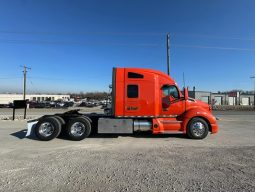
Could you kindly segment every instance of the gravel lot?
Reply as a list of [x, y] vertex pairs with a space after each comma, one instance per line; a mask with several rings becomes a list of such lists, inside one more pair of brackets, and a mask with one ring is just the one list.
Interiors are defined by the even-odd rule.
[[[25, 138], [26, 121], [22, 120], [14, 121], [0, 121], [0, 191], [107, 191], [218, 191], [255, 191], [255, 112], [232, 112], [215, 112], [216, 116], [220, 118], [219, 124], [220, 132], [214, 135], [209, 135], [205, 140], [190, 140], [181, 135], [161, 135], [155, 136], [147, 134], [140, 134], [123, 136], [109, 135], [105, 136], [97, 135], [79, 142], [71, 141], [62, 138], [58, 138], [48, 142], [39, 141], [32, 138]], [[40, 115], [49, 111], [38, 110], [35, 114]], [[10, 115], [8, 112], [0, 110], [0, 115]]]

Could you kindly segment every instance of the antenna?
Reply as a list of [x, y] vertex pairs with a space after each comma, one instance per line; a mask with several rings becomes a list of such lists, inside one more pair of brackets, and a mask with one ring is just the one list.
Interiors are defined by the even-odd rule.
[[185, 73], [183, 71], [183, 83], [184, 89], [186, 85], [185, 84]]

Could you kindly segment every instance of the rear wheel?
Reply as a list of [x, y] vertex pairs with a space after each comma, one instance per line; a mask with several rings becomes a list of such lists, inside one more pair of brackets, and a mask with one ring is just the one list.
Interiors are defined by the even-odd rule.
[[61, 124], [62, 126], [65, 125], [65, 122], [63, 118], [59, 116], [54, 116], [54, 118], [58, 119], [58, 120]]
[[65, 135], [65, 124], [66, 124], [64, 119], [62, 117], [55, 115], [57, 116], [52, 116], [55, 118], [60, 122], [61, 126], [61, 131], [59, 135], [57, 135], [61, 137]]
[[48, 141], [53, 139], [59, 135], [61, 131], [61, 124], [57, 118], [53, 117], [46, 117], [44, 118], [43, 118], [36, 124], [35, 129], [35, 134], [39, 140]]
[[188, 122], [187, 130], [187, 134], [189, 138], [194, 139], [203, 139], [208, 135], [209, 129], [208, 124], [204, 119], [196, 117], [196, 118], [191, 119], [189, 123]]
[[67, 127], [67, 132], [69, 137], [73, 140], [78, 141], [88, 137], [90, 135], [91, 131], [91, 125], [90, 121], [86, 118], [80, 117], [76, 117], [78, 118], [71, 119], [68, 123], [66, 129]]

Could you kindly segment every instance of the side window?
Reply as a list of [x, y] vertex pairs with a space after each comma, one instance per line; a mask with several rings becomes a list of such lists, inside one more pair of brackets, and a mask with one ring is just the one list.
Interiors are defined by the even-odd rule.
[[177, 88], [175, 87], [177, 86], [170, 85], [166, 85], [162, 87], [163, 95], [164, 97], [169, 96], [171, 96], [175, 98], [175, 99], [179, 99], [180, 95], [179, 97], [179, 92]]
[[127, 97], [130, 98], [138, 98], [138, 85], [128, 85], [127, 88]]
[[135, 78], [142, 79], [144, 76], [141, 74], [136, 73], [132, 72], [128, 72], [128, 78]]

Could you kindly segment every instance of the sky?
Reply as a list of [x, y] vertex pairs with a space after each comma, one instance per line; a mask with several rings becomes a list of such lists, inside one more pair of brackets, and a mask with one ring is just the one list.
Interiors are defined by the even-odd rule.
[[196, 90], [207, 91], [226, 91], [235, 89], [254, 90], [254, 79], [249, 78], [255, 75], [255, 0], [105, 0], [0, 0], [0, 92], [22, 92], [23, 82], [22, 66], [26, 64], [30, 68], [27, 73], [27, 93], [58, 93], [98, 91], [108, 91], [111, 83], [111, 73], [113, 67], [130, 67], [149, 68], [166, 72], [166, 34], [170, 32], [170, 73], [180, 87], [183, 87], [183, 72], [185, 77], [185, 84], [191, 88], [195, 86]]

